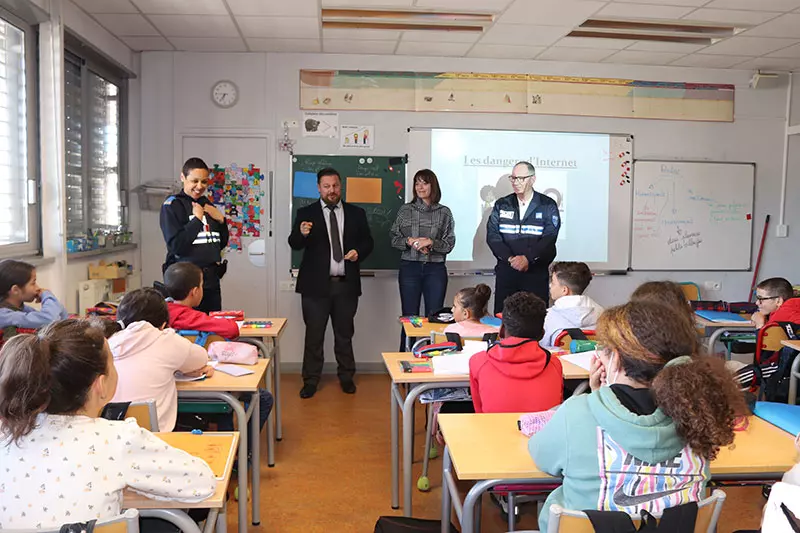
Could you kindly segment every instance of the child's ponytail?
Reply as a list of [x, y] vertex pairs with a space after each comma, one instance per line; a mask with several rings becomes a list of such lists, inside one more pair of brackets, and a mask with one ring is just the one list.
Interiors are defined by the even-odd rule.
[[38, 414], [44, 411], [50, 403], [51, 397], [50, 391], [51, 386], [50, 356], [48, 342], [40, 339], [37, 335], [24, 334], [13, 337], [5, 344], [0, 352], [0, 426], [5, 437], [15, 442], [34, 428]]

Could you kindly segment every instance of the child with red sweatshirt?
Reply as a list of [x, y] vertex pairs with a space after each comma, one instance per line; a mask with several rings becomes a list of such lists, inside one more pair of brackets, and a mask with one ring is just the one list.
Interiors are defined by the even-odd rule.
[[167, 301], [169, 312], [169, 326], [176, 330], [187, 330], [208, 332], [216, 334], [228, 339], [236, 339], [239, 335], [239, 329], [235, 320], [220, 318], [213, 318], [201, 311], [194, 309], [203, 300], [203, 271], [191, 262], [179, 262], [171, 265], [164, 273], [164, 283], [170, 297]]
[[518, 292], [505, 299], [503, 307], [500, 335], [502, 340], [484, 352], [474, 355], [470, 360], [470, 389], [476, 413], [534, 412], [547, 410], [560, 404], [563, 398], [563, 383], [562, 366], [559, 358], [541, 348], [538, 341], [542, 338], [544, 321], [547, 311], [545, 303], [532, 293]]

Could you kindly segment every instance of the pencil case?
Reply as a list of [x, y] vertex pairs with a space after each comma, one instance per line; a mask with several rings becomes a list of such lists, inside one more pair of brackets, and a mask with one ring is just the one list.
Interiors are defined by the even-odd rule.
[[517, 422], [518, 428], [524, 435], [529, 437], [541, 430], [553, 416], [555, 414], [555, 410], [550, 410], [546, 411], [523, 414]]
[[429, 361], [400, 361], [404, 373], [419, 373], [432, 372], [433, 369]]
[[452, 342], [444, 342], [442, 343], [432, 344], [426, 345], [413, 351], [413, 356], [420, 358], [427, 358], [457, 351], [458, 347], [456, 343]]
[[221, 363], [226, 363], [252, 365], [256, 364], [258, 357], [258, 352], [256, 346], [239, 342], [223, 342], [217, 341], [211, 343], [208, 348], [208, 353], [210, 358]]
[[213, 311], [208, 313], [210, 317], [230, 319], [238, 321], [244, 321], [245, 315], [243, 310], [224, 310], [222, 311]]

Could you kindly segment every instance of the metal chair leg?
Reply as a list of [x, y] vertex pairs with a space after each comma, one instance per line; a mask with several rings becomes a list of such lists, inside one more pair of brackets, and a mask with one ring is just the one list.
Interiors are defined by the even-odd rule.
[[432, 440], [433, 418], [434, 411], [433, 404], [427, 404], [427, 418], [426, 431], [425, 446], [423, 458], [423, 465], [422, 474], [417, 483], [418, 491], [427, 492], [430, 488], [430, 483], [428, 475], [428, 471], [430, 459], [430, 449]]
[[508, 512], [508, 532], [514, 532], [515, 530], [516, 517], [515, 514], [515, 495], [513, 492], [509, 492], [507, 496]]

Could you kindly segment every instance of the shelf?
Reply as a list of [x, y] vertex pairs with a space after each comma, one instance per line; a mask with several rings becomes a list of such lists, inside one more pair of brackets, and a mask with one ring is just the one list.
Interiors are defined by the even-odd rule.
[[114, 254], [137, 249], [139, 245], [136, 243], [130, 243], [112, 247], [102, 248], [81, 252], [71, 253], [67, 254], [67, 260], [80, 259], [98, 256]]

